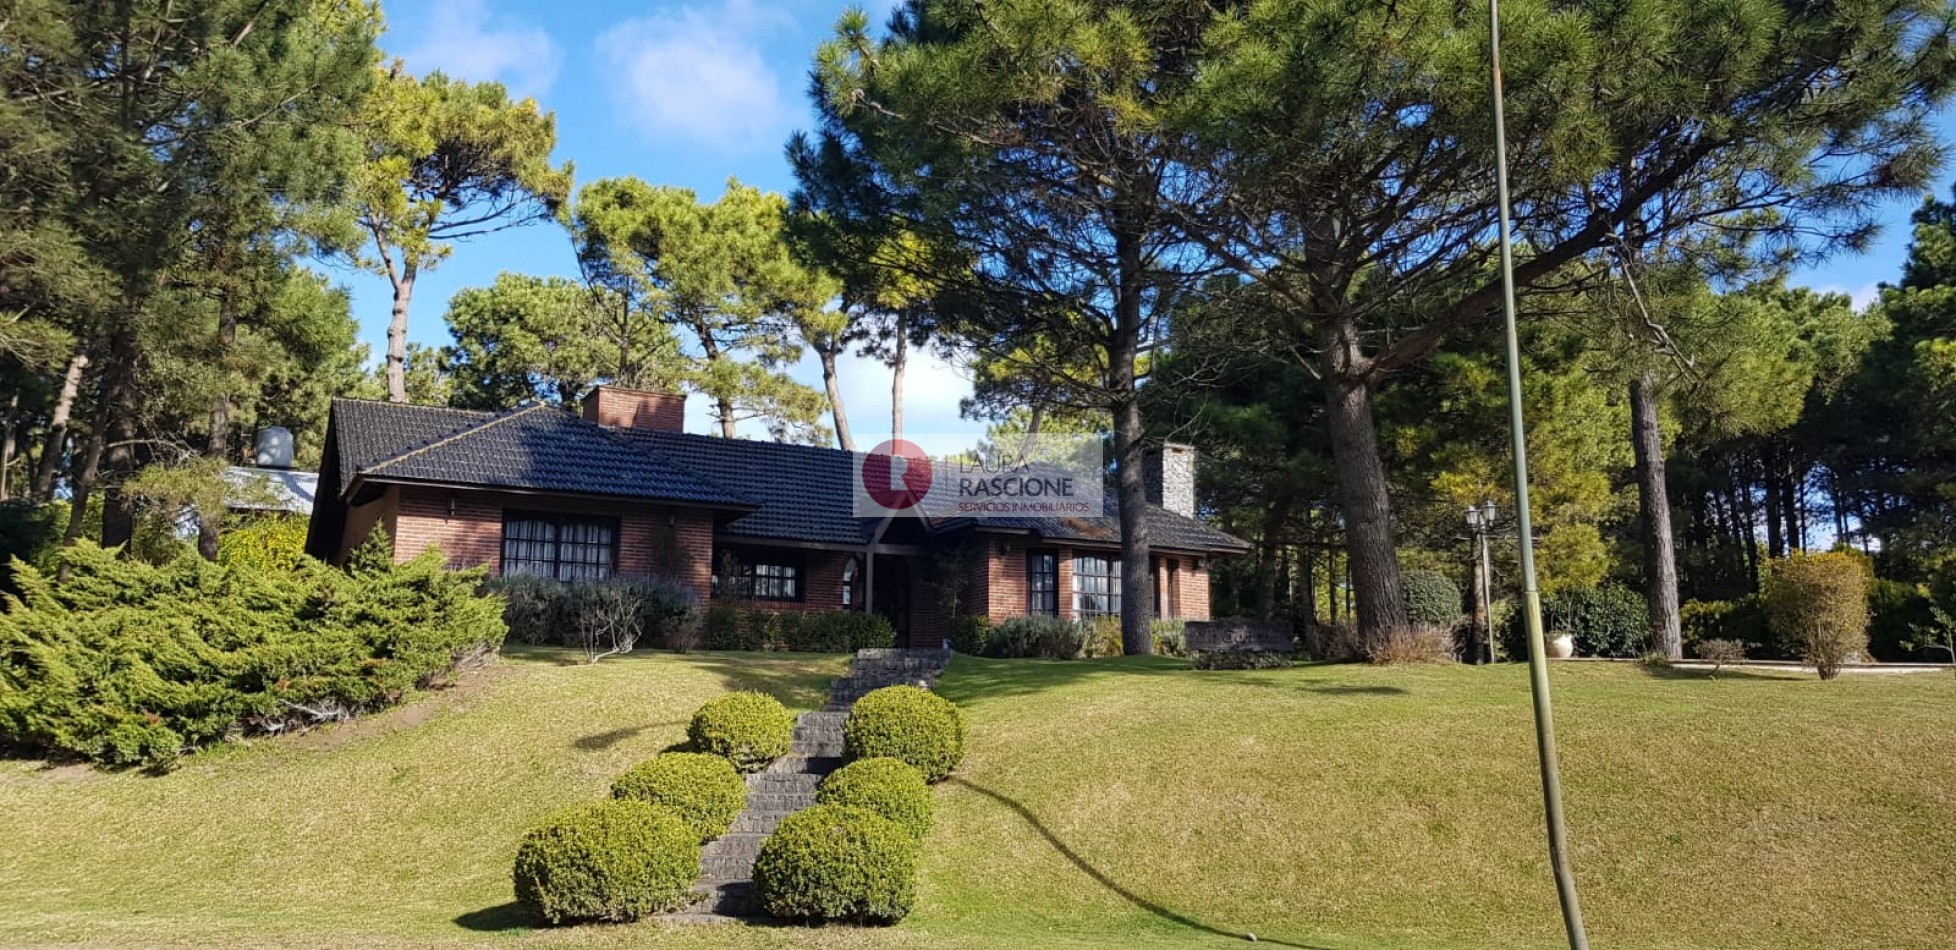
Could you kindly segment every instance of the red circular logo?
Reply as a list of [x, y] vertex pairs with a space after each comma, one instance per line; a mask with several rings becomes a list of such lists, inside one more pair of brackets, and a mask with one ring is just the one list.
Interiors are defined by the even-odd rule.
[[919, 504], [929, 491], [933, 477], [933, 466], [930, 459], [918, 446], [903, 439], [894, 439], [880, 443], [865, 456], [861, 469], [861, 478], [865, 491], [878, 505], [890, 510], [904, 510]]

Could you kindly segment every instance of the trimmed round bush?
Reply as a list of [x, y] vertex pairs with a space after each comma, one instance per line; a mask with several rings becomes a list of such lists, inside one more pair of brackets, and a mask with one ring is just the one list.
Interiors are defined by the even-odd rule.
[[826, 777], [817, 789], [817, 803], [863, 808], [896, 822], [915, 838], [922, 839], [930, 830], [933, 817], [933, 804], [929, 788], [921, 772], [907, 763], [895, 758], [879, 757], [857, 760]]
[[584, 803], [565, 810], [525, 836], [516, 857], [513, 874], [516, 898], [521, 905], [552, 924], [592, 921], [629, 921], [683, 907], [693, 899], [691, 888], [701, 872], [701, 848], [695, 833], [671, 810], [633, 799]]
[[889, 924], [904, 918], [915, 903], [918, 843], [902, 826], [869, 810], [837, 805], [817, 805], [788, 816], [763, 844], [753, 867], [754, 886], [762, 908], [773, 916], [790, 919]]
[[1446, 575], [1431, 571], [1413, 571], [1407, 573], [1402, 582], [1409, 620], [1413, 623], [1450, 628], [1457, 624], [1462, 616], [1462, 592]]
[[620, 776], [612, 786], [613, 798], [639, 800], [670, 809], [691, 827], [702, 842], [717, 838], [729, 829], [744, 807], [747, 784], [728, 759], [708, 754], [679, 752], [664, 754], [638, 764]]
[[754, 692], [738, 692], [708, 702], [696, 712], [689, 726], [688, 735], [694, 751], [724, 757], [743, 773], [759, 771], [774, 759], [788, 752], [792, 743], [794, 717], [775, 698]]
[[854, 704], [844, 726], [845, 751], [850, 759], [885, 757], [896, 758], [916, 768], [929, 783], [939, 782], [953, 772], [964, 756], [965, 725], [961, 713], [951, 702], [927, 690], [912, 686], [891, 686], [872, 691]]

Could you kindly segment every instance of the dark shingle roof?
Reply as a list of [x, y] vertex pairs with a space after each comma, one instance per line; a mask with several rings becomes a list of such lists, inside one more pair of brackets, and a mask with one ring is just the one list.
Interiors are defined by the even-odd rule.
[[339, 484], [344, 487], [362, 469], [492, 418], [494, 413], [388, 403], [337, 397], [332, 404], [339, 463]]
[[650, 453], [669, 460], [759, 504], [759, 509], [732, 522], [723, 529], [725, 533], [760, 538], [855, 544], [869, 543], [875, 521], [853, 515], [853, 462], [850, 454], [839, 450], [793, 444], [732, 439], [675, 432], [624, 428], [613, 432]]
[[[706, 505], [746, 507], [748, 500], [638, 450], [603, 428], [554, 407], [538, 405], [493, 415], [470, 413], [473, 419], [461, 427], [412, 444], [384, 458], [353, 466], [365, 479], [415, 481], [683, 502]], [[397, 432], [362, 445], [362, 449], [404, 442]], [[412, 420], [412, 413], [399, 413], [395, 418]], [[361, 404], [369, 417], [374, 404]]]
[[[854, 515], [854, 457], [837, 449], [643, 429], [601, 427], [553, 407], [533, 406], [500, 414], [337, 399], [333, 407], [342, 492], [358, 475], [371, 480], [401, 480], [674, 501], [751, 510], [720, 528], [725, 534], [752, 538], [856, 545], [868, 543], [878, 522]], [[1049, 541], [1115, 545], [1119, 540], [1117, 499], [1106, 495], [1106, 517], [1057, 520], [1042, 518], [933, 519], [937, 531], [989, 528], [1030, 531]], [[1163, 548], [1196, 551], [1245, 550], [1246, 544], [1197, 520], [1150, 505], [1148, 516], [1152, 544]]]

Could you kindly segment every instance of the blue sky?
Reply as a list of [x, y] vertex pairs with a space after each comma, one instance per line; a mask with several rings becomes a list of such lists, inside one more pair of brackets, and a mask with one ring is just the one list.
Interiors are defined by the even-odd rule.
[[[786, 192], [794, 185], [782, 153], [789, 133], [812, 124], [804, 92], [809, 58], [846, 5], [832, 0], [693, 0], [654, 2], [595, 0], [393, 0], [386, 5], [389, 29], [381, 45], [419, 73], [438, 68], [456, 77], [504, 82], [517, 95], [534, 97], [557, 116], [558, 158], [575, 161], [577, 183], [624, 175], [695, 189], [707, 201], [718, 197], [729, 175], [763, 188]], [[440, 315], [457, 289], [489, 284], [500, 271], [575, 275], [569, 240], [559, 227], [540, 225], [474, 239], [457, 246], [451, 258], [418, 282], [410, 330], [411, 339], [436, 346], [449, 341]], [[1919, 201], [1911, 198], [1887, 208], [1885, 232], [1870, 252], [1802, 273], [1796, 280], [1820, 289], [1845, 292], [1864, 304], [1880, 282], [1898, 276], [1907, 241], [1907, 216]], [[913, 360], [906, 391], [906, 429], [919, 432], [961, 430], [956, 407], [970, 386], [954, 367], [928, 359]], [[844, 401], [861, 439], [888, 428], [889, 371], [873, 361], [853, 359], [843, 366]], [[384, 279], [334, 267], [330, 275], [350, 288], [363, 340], [382, 352], [390, 298]], [[689, 414], [688, 429], [706, 432], [705, 407], [696, 398]], [[819, 387], [819, 372], [810, 358], [795, 369], [797, 378]], [[893, 0], [870, 0], [864, 4], [878, 22]]]

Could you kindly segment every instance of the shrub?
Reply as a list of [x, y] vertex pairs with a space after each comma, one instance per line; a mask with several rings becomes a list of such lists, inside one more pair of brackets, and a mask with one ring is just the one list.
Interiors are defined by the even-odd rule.
[[694, 592], [683, 583], [668, 578], [617, 578], [571, 583], [525, 575], [513, 575], [490, 579], [484, 586], [505, 597], [505, 619], [512, 641], [527, 644], [577, 646], [595, 654], [627, 651], [642, 641], [684, 652], [697, 644], [701, 612]]
[[1191, 654], [1191, 667], [1198, 670], [1257, 670], [1290, 667], [1294, 661], [1292, 654], [1253, 650], [1249, 651], [1202, 651]]
[[[1598, 588], [1568, 588], [1554, 592], [1542, 600], [1544, 635], [1552, 639], [1552, 631], [1565, 631], [1573, 636], [1577, 655], [1636, 659], [1648, 650], [1648, 615], [1646, 602], [1640, 594], [1620, 585], [1606, 585]], [[1511, 612], [1503, 625], [1502, 649], [1509, 658], [1526, 659], [1528, 651], [1525, 628], [1525, 611], [1518, 609]]]
[[0, 594], [18, 595], [19, 591], [12, 581], [15, 559], [34, 566], [44, 566], [55, 549], [67, 520], [68, 505], [60, 502], [44, 505], [36, 505], [20, 500], [0, 501]]
[[973, 656], [985, 656], [995, 632], [994, 624], [990, 617], [983, 615], [961, 615], [954, 621], [950, 637], [952, 649], [960, 653]]
[[246, 520], [238, 527], [226, 530], [220, 535], [218, 557], [219, 563], [255, 571], [289, 571], [295, 569], [303, 555], [310, 522], [302, 516], [261, 516]]
[[728, 760], [720, 756], [698, 753], [676, 752], [663, 754], [638, 764], [619, 777], [612, 785], [613, 798], [639, 800], [668, 808], [686, 822], [702, 842], [721, 836], [729, 829], [745, 806], [746, 782]]
[[564, 811], [524, 836], [515, 860], [513, 874], [517, 902], [553, 925], [585, 921], [629, 921], [683, 907], [692, 899], [691, 888], [701, 872], [701, 844], [686, 823], [668, 809], [633, 799], [580, 804]]
[[748, 644], [743, 639], [744, 630], [740, 611], [732, 606], [722, 604], [712, 606], [705, 612], [702, 628], [702, 646], [709, 650], [760, 650], [762, 645]]
[[1403, 587], [1409, 619], [1414, 625], [1449, 628], [1458, 624], [1462, 616], [1462, 594], [1457, 585], [1444, 575], [1433, 571], [1411, 571], [1404, 576]]
[[1409, 627], [1394, 629], [1369, 646], [1368, 655], [1371, 662], [1381, 664], [1445, 661], [1452, 658], [1453, 642], [1450, 628], [1429, 624], [1417, 623]]
[[789, 614], [783, 614], [782, 636], [786, 650], [801, 652], [848, 653], [867, 648], [887, 648], [895, 644], [895, 631], [887, 620], [879, 615], [860, 612], [835, 610], [814, 612], [799, 615], [797, 624], [791, 627], [786, 624]]
[[753, 869], [755, 890], [763, 908], [774, 917], [887, 924], [903, 919], [915, 903], [918, 842], [901, 825], [866, 809], [824, 804], [788, 815], [762, 845]]
[[65, 582], [17, 564], [21, 598], [0, 614], [0, 736], [22, 746], [84, 757], [109, 765], [159, 765], [230, 736], [281, 732], [358, 715], [397, 702], [416, 688], [444, 685], [458, 667], [493, 655], [503, 638], [500, 601], [478, 596], [480, 571], [449, 572], [436, 551], [403, 564], [349, 573], [306, 559], [292, 570], [267, 572], [185, 558], [162, 566], [147, 565], [84, 542], [56, 554], [71, 573]]
[[922, 839], [930, 830], [933, 818], [933, 804], [928, 786], [921, 772], [904, 761], [887, 757], [858, 759], [824, 778], [817, 792], [817, 803], [865, 808], [900, 825], [915, 838]]
[[1085, 635], [1082, 655], [1095, 658], [1118, 657], [1124, 655], [1124, 645], [1120, 616], [1096, 616], [1083, 624]]
[[1868, 639], [1870, 577], [1861, 561], [1843, 553], [1796, 555], [1778, 563], [1767, 578], [1762, 592], [1769, 626], [1789, 649], [1816, 667], [1822, 680], [1835, 678], [1842, 663], [1866, 654]]
[[1184, 621], [1177, 619], [1155, 618], [1150, 624], [1154, 652], [1159, 655], [1177, 657], [1187, 656], [1187, 651]]
[[794, 718], [775, 698], [756, 692], [736, 692], [708, 702], [696, 712], [689, 726], [688, 735], [694, 751], [724, 757], [742, 773], [758, 771], [791, 748]]
[[1315, 660], [1342, 662], [1355, 660], [1365, 657], [1367, 653], [1355, 626], [1349, 622], [1334, 623], [1313, 623], [1305, 626], [1302, 641], [1305, 654]]
[[951, 702], [925, 689], [912, 686], [891, 686], [872, 691], [854, 703], [844, 725], [845, 752], [852, 759], [887, 757], [899, 759], [920, 770], [927, 782], [935, 783], [950, 775], [964, 756], [965, 726], [961, 712]]
[[1878, 660], [1899, 661], [1927, 658], [1919, 648], [1921, 630], [1935, 627], [1934, 604], [1928, 593], [1922, 586], [1894, 581], [1875, 579], [1870, 589], [1869, 653]]
[[1701, 659], [1712, 663], [1714, 667], [1712, 673], [1714, 677], [1721, 671], [1723, 666], [1741, 663], [1746, 659], [1747, 648], [1745, 643], [1736, 640], [1716, 639], [1699, 641], [1694, 648], [1695, 654]]
[[1084, 625], [1049, 615], [1028, 614], [1010, 618], [997, 626], [990, 640], [988, 655], [1001, 658], [1078, 659], [1086, 649], [1088, 632]]

